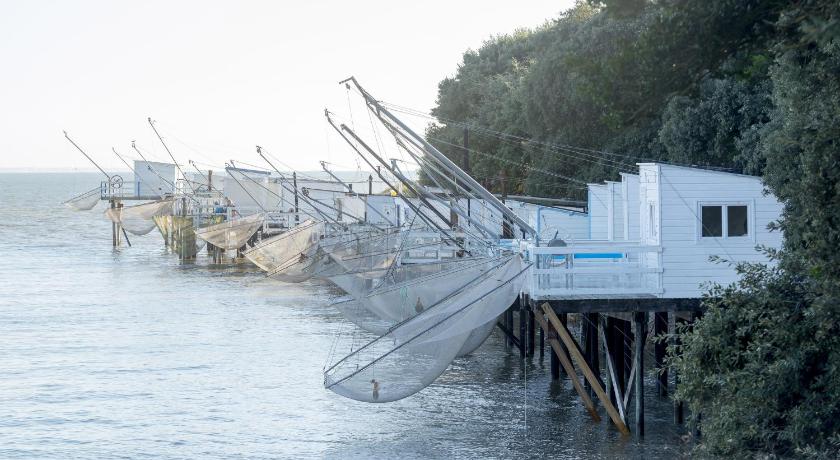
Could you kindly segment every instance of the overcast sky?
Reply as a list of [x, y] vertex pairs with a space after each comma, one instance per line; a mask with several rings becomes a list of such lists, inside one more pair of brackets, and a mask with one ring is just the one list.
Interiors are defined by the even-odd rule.
[[515, 28], [539, 26], [569, 7], [573, 1], [354, 1], [133, 1], [61, 1], [3, 0], [0, 7], [0, 169], [87, 169], [91, 167], [63, 137], [63, 129], [108, 169], [126, 169], [110, 151], [112, 145], [128, 155], [133, 138], [160, 160], [165, 154], [146, 121], [148, 115], [157, 121], [179, 162], [188, 158], [219, 166], [231, 158], [257, 162], [254, 145], [262, 145], [293, 167], [305, 170], [317, 169], [320, 158], [342, 165], [356, 165], [351, 153], [333, 136], [328, 139], [323, 113], [325, 107], [350, 117], [346, 93], [336, 82], [353, 74], [378, 99], [427, 111], [434, 105], [438, 81], [453, 74], [465, 50], [479, 47], [489, 36], [512, 32]]

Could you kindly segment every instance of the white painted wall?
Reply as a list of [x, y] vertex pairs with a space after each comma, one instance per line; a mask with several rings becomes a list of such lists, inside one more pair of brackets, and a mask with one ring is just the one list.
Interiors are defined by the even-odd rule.
[[[589, 218], [586, 213], [516, 201], [509, 200], [507, 204], [515, 213], [532, 227], [540, 232], [541, 244], [544, 244], [556, 234], [558, 238], [568, 242], [587, 240], [589, 236]], [[537, 215], [539, 212], [539, 220]]]
[[607, 231], [608, 229], [607, 239], [611, 241], [620, 241], [624, 240], [624, 200], [622, 194], [623, 190], [620, 182], [608, 181], [605, 184], [607, 188], [607, 196], [608, 216]]
[[589, 239], [594, 240], [608, 240], [610, 232], [609, 211], [610, 206], [609, 191], [606, 184], [588, 184], [588, 210], [590, 221], [590, 230]]
[[168, 193], [174, 193], [174, 184], [176, 180], [176, 165], [167, 163], [139, 161], [137, 159], [134, 163], [134, 193], [139, 196], [161, 196]]
[[[641, 225], [644, 242], [662, 241], [663, 298], [697, 298], [705, 291], [700, 285], [707, 282], [730, 284], [738, 279], [733, 266], [708, 261], [711, 256], [718, 256], [734, 262], [767, 262], [766, 257], [755, 249], [758, 244], [776, 248], [781, 246], [782, 234], [767, 230], [767, 225], [781, 216], [782, 204], [772, 195], [763, 195], [764, 188], [759, 178], [755, 177], [661, 164], [640, 164]], [[749, 235], [745, 237], [704, 238], [700, 236], [700, 206], [704, 202], [710, 204], [748, 204]], [[661, 226], [661, 232], [650, 227], [651, 223]]]
[[365, 197], [367, 222], [377, 225], [393, 226], [402, 225], [403, 223], [401, 218], [398, 214], [398, 204], [405, 205], [400, 200], [399, 204], [394, 197], [383, 195], [372, 195]]
[[237, 211], [242, 215], [247, 215], [262, 212], [262, 208], [270, 209], [275, 206], [277, 199], [271, 195], [265, 188], [268, 187], [270, 174], [255, 171], [231, 168], [223, 177], [223, 193], [232, 203]]
[[635, 174], [621, 173], [622, 200], [623, 202], [623, 227], [622, 231], [624, 240], [629, 241], [640, 241], [640, 205], [639, 176]]

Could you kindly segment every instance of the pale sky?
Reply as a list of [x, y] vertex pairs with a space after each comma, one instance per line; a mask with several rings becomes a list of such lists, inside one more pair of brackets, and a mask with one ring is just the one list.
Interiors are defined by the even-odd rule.
[[[337, 82], [353, 74], [378, 99], [426, 111], [434, 105], [439, 80], [454, 73], [465, 49], [476, 48], [490, 36], [538, 26], [572, 6], [573, 0], [551, 1], [343, 1], [60, 1], [0, 0], [0, 169], [91, 169], [90, 164], [63, 138], [63, 129], [106, 169], [126, 169], [111, 152], [112, 146], [129, 155], [132, 139], [160, 160], [166, 155], [145, 120], [149, 115], [157, 121], [179, 163], [188, 158], [219, 166], [231, 158], [257, 163], [254, 145], [261, 145], [291, 166], [303, 170], [319, 169], [318, 160], [327, 160], [339, 165], [356, 165], [353, 155], [331, 132], [328, 140], [323, 114], [325, 106], [349, 118], [347, 94]], [[364, 114], [356, 104], [353, 113], [357, 123]]]

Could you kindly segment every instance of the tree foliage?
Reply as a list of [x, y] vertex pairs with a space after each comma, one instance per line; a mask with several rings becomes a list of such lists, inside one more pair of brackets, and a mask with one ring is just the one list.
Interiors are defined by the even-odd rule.
[[705, 314], [690, 327], [678, 332], [681, 345], [670, 348], [669, 362], [682, 379], [677, 394], [697, 414], [702, 435], [698, 448], [705, 455], [839, 458], [840, 454], [840, 147], [840, 11], [836, 1], [822, 0], [678, 0], [638, 1], [588, 0], [534, 31], [522, 30], [488, 40], [479, 50], [467, 52], [455, 75], [442, 81], [428, 136], [459, 164], [463, 161], [462, 139], [464, 127], [470, 129], [470, 164], [475, 175], [488, 187], [538, 195], [585, 198], [585, 182], [613, 179], [619, 170], [632, 170], [633, 162], [651, 159], [683, 164], [724, 167], [762, 176], [768, 189], [785, 204], [782, 219], [775, 225], [785, 236], [783, 249], [771, 252], [772, 265], [740, 265], [741, 281], [733, 286], [713, 287], [704, 301]]

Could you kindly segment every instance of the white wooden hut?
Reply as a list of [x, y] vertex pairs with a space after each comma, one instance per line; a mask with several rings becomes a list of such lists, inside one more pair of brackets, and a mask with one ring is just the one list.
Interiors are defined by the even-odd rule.
[[[766, 193], [759, 177], [656, 163], [640, 163], [638, 175], [623, 173], [621, 183], [590, 184], [588, 190], [590, 238], [561, 248], [531, 247], [531, 257], [536, 263], [530, 287], [532, 297], [549, 299], [592, 298], [636, 298], [695, 299], [701, 297], [709, 283], [730, 284], [738, 279], [734, 265], [739, 262], [768, 262], [767, 257], [756, 246], [781, 247], [782, 234], [768, 230], [768, 224], [779, 219], [783, 205], [773, 196]], [[725, 259], [728, 263], [715, 262], [713, 258]]]
[[174, 186], [177, 177], [176, 164], [157, 162], [151, 162], [135, 160], [133, 169], [134, 179], [134, 195], [141, 197], [157, 197], [174, 193]]

